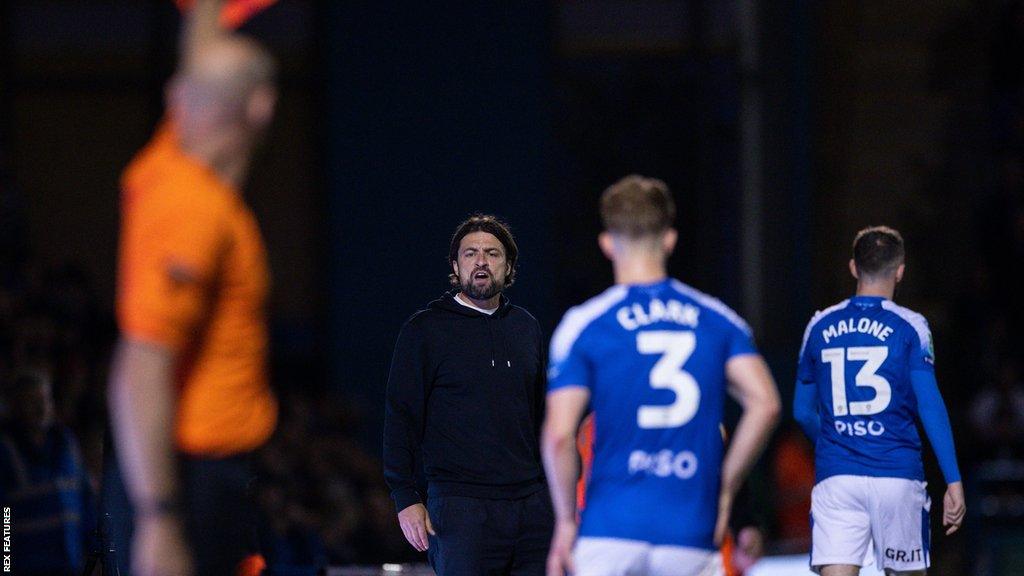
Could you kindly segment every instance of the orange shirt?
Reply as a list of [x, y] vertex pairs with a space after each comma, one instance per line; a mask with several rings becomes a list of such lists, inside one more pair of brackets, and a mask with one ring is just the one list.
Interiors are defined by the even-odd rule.
[[179, 393], [175, 427], [176, 446], [185, 453], [206, 456], [226, 456], [258, 448], [273, 433], [278, 409], [266, 378], [267, 331], [264, 310], [269, 283], [265, 251], [255, 218], [236, 191], [209, 168], [180, 151], [174, 131], [165, 123], [122, 174], [122, 230], [120, 248], [117, 311], [119, 325], [124, 337], [165, 346], [177, 355], [176, 375]]
[[593, 462], [594, 428], [594, 413], [589, 413], [582, 422], [577, 433], [577, 448], [580, 455], [581, 465], [581, 471], [576, 488], [577, 510], [578, 516], [586, 506], [586, 489], [589, 479]]
[[808, 519], [808, 512], [811, 508], [811, 493], [815, 483], [814, 457], [810, 447], [799, 432], [789, 431], [779, 441], [772, 464], [775, 482], [779, 488], [776, 494], [776, 513], [779, 529], [779, 537], [786, 539], [806, 539], [811, 537], [811, 529]]

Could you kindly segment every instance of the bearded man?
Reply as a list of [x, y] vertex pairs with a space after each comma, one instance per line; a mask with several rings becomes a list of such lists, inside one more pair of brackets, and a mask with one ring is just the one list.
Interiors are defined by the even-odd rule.
[[[384, 446], [384, 471], [405, 537], [416, 550], [428, 552], [428, 559], [438, 576], [494, 574], [506, 575], [542, 575], [553, 528], [553, 516], [540, 459], [539, 436], [546, 386], [544, 350], [538, 321], [524, 309], [511, 304], [503, 293], [515, 280], [518, 249], [507, 225], [490, 215], [473, 215], [458, 226], [452, 238], [448, 257], [453, 289], [410, 318], [400, 330], [388, 380]], [[416, 482], [419, 461], [427, 481], [426, 505]]]

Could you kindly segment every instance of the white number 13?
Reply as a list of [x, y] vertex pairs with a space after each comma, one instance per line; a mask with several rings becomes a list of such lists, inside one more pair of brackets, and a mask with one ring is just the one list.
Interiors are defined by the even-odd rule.
[[[876, 372], [888, 356], [888, 348], [884, 346], [870, 347], [832, 348], [822, 350], [822, 361], [830, 365], [832, 388], [833, 412], [835, 416], [856, 415], [872, 415], [884, 411], [891, 402], [891, 384]], [[855, 386], [868, 387], [875, 389], [875, 396], [872, 400], [847, 402], [845, 372], [846, 360], [866, 362], [855, 377]]]
[[640, 406], [637, 413], [638, 426], [643, 429], [670, 428], [682, 426], [690, 421], [696, 414], [700, 399], [700, 389], [696, 380], [691, 374], [683, 370], [683, 366], [695, 350], [696, 338], [694, 332], [668, 331], [649, 331], [637, 333], [637, 350], [643, 354], [662, 354], [650, 372], [649, 380], [651, 387], [672, 390], [676, 395], [675, 401], [671, 404], [663, 406]]

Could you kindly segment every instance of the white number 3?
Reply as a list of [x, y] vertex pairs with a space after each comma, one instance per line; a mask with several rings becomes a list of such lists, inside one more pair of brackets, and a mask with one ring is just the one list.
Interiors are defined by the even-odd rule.
[[638, 426], [643, 429], [673, 428], [685, 425], [696, 415], [700, 399], [700, 389], [694, 377], [682, 368], [695, 350], [696, 338], [694, 332], [670, 331], [649, 331], [637, 333], [637, 350], [643, 354], [662, 354], [650, 372], [649, 381], [652, 388], [672, 390], [677, 396], [673, 404], [662, 406], [640, 406], [637, 413]]

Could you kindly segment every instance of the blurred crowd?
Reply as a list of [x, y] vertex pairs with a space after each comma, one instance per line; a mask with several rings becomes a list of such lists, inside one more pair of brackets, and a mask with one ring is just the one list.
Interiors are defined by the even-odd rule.
[[991, 114], [992, 126], [993, 190], [978, 219], [979, 259], [964, 301], [958, 308], [962, 313], [960, 338], [969, 348], [963, 350], [963, 374], [977, 373], [977, 365], [983, 366], [987, 379], [971, 403], [969, 421], [982, 446], [990, 447], [982, 457], [1005, 456], [1024, 458], [1024, 391], [1021, 380], [1021, 362], [1024, 357], [1024, 342], [1015, 331], [1024, 319], [1024, 303], [1019, 296], [1024, 290], [1024, 185], [1024, 2], [1016, 1], [1008, 4], [992, 46]]
[[114, 329], [108, 315], [102, 313], [88, 276], [74, 266], [41, 269], [21, 261], [6, 249], [0, 279], [0, 449], [0, 501], [11, 508], [17, 531], [19, 570], [26, 574], [76, 574], [84, 567], [85, 559], [97, 544], [97, 480], [101, 476], [105, 422], [103, 386]]
[[1005, 4], [990, 48], [991, 78], [990, 102], [992, 179], [991, 191], [977, 219], [978, 261], [961, 302], [957, 306], [956, 337], [957, 385], [966, 404], [962, 409], [953, 408], [953, 415], [959, 415], [962, 433], [958, 440], [969, 449], [959, 451], [968, 466], [969, 512], [973, 515], [978, 538], [973, 538], [976, 575], [1017, 573], [1022, 558], [1018, 551], [1024, 546], [1024, 361], [1024, 342], [1017, 332], [1024, 319], [1024, 303], [1019, 296], [1024, 292], [1024, 243], [1024, 2], [1015, 0]]
[[355, 441], [353, 426], [359, 419], [340, 395], [292, 390], [282, 390], [280, 426], [271, 441], [260, 453], [258, 496], [261, 514], [261, 547], [270, 567], [319, 566], [413, 561], [419, 557], [406, 542], [396, 521], [389, 493], [383, 482], [382, 467], [376, 454], [371, 455]]
[[[99, 551], [101, 507], [98, 498], [107, 448], [105, 387], [111, 351], [117, 332], [110, 312], [102, 307], [87, 275], [74, 267], [40, 270], [25, 262], [8, 261], [0, 281], [0, 501], [14, 510], [19, 568], [26, 574], [81, 574], [89, 557]], [[255, 494], [260, 510], [259, 539], [269, 566], [279, 573], [300, 573], [328, 565], [369, 564], [415, 560], [417, 555], [406, 543], [395, 521], [391, 501], [382, 478], [380, 461], [353, 439], [358, 417], [341, 397], [325, 391], [321, 383], [295, 382], [295, 370], [284, 369], [277, 378], [282, 410], [276, 434], [259, 454], [259, 481]]]

